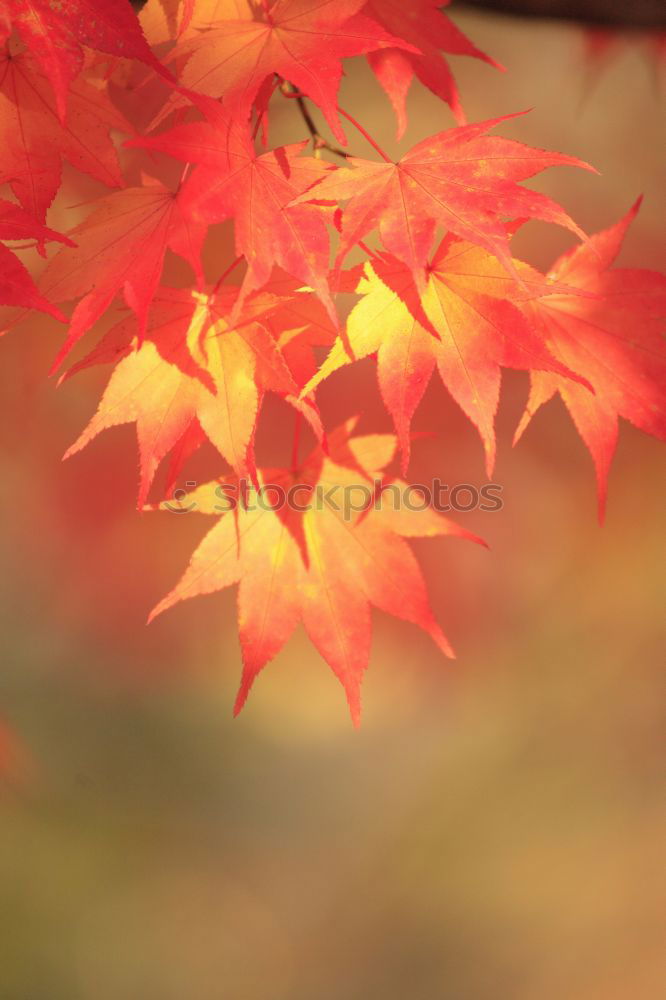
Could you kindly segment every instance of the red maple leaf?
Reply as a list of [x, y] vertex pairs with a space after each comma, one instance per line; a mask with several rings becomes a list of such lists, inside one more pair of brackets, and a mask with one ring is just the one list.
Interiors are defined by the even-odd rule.
[[[96, 412], [67, 454], [72, 455], [108, 427], [135, 424], [139, 451], [138, 507], [145, 508], [161, 469], [168, 495], [198, 447], [211, 442], [228, 474], [167, 505], [220, 515], [173, 591], [158, 604], [154, 615], [183, 599], [237, 583], [243, 674], [234, 711], [240, 710], [259, 671], [283, 647], [299, 622], [344, 686], [354, 723], [360, 716], [360, 685], [370, 654], [372, 606], [421, 626], [447, 656], [452, 651], [431, 609], [421, 572], [407, 541], [411, 536], [469, 535], [427, 505], [407, 503], [407, 484], [387, 471], [398, 445], [406, 473], [414, 415], [434, 370], [481, 436], [489, 474], [495, 458], [495, 419], [504, 367], [529, 370], [532, 388], [517, 437], [543, 402], [559, 391], [595, 461], [602, 510], [620, 415], [651, 434], [666, 437], [664, 318], [666, 314], [666, 278], [651, 271], [610, 267], [637, 206], [614, 227], [588, 240], [559, 204], [522, 184], [552, 165], [591, 167], [577, 159], [487, 134], [512, 115], [466, 126], [448, 55], [467, 55], [492, 63], [442, 12], [447, 0], [150, 0], [138, 22], [128, 0], [0, 0], [0, 180], [11, 200], [0, 200], [0, 302], [14, 310], [0, 332], [39, 309], [65, 321], [55, 303], [71, 303], [71, 323], [55, 368], [87, 331], [102, 332], [62, 378], [100, 363], [114, 366]], [[400, 138], [406, 129], [406, 96], [414, 78], [451, 107], [459, 125], [424, 139], [394, 163], [367, 130], [336, 103], [345, 58], [364, 55], [394, 107]], [[355, 435], [354, 419], [329, 435], [313, 393], [326, 376], [368, 355], [375, 359], [379, 388], [397, 435]], [[545, 276], [511, 255], [510, 240], [520, 222], [531, 218], [562, 225], [584, 239]], [[254, 438], [275, 415], [262, 407], [271, 392], [297, 410], [290, 468], [255, 467]], [[269, 135], [280, 102], [302, 126], [291, 144], [269, 150]], [[346, 156], [341, 119], [349, 121], [377, 153], [377, 161]], [[237, 259], [224, 271], [222, 234], [211, 226], [232, 220]], [[299, 461], [303, 417], [317, 443], [305, 462]], [[188, 261], [194, 274], [180, 278], [169, 251]], [[90, 187], [98, 183], [122, 189], [90, 201]], [[120, 153], [116, 155], [117, 130], [135, 136]], [[338, 142], [317, 130], [318, 108]], [[64, 244], [41, 269], [49, 240]], [[143, 131], [168, 118], [168, 131], [144, 136]], [[362, 240], [374, 231], [383, 248], [371, 251]], [[169, 61], [174, 77], [157, 60], [149, 42]], [[350, 250], [364, 262], [342, 271]], [[63, 216], [71, 219], [70, 237], [58, 234]], [[20, 260], [35, 260], [36, 284]], [[245, 271], [237, 284], [226, 280], [236, 267]], [[6, 756], [0, 719], [0, 773]], [[330, 268], [330, 239], [336, 240], [336, 264]], [[367, 386], [355, 381], [353, 391], [360, 398]], [[264, 440], [276, 444], [277, 425]]]
[[138, 318], [140, 335], [145, 331], [150, 306], [158, 287], [165, 253], [170, 248], [187, 260], [201, 281], [199, 257], [206, 228], [193, 223], [182, 209], [179, 191], [173, 192], [160, 183], [147, 178], [144, 187], [127, 188], [97, 200], [91, 214], [69, 233], [76, 239], [76, 249], [61, 251], [48, 265], [40, 281], [40, 290], [56, 301], [77, 299], [66, 341], [56, 357], [52, 370], [56, 370], [75, 344], [106, 310], [120, 290]]
[[611, 268], [629, 226], [639, 209], [641, 198], [618, 223], [592, 237], [588, 246], [580, 246], [560, 257], [547, 276], [572, 287], [594, 293], [594, 298], [562, 293], [532, 302], [529, 308], [552, 354], [587, 380], [595, 390], [594, 395], [578, 385], [552, 374], [533, 373], [530, 396], [514, 440], [521, 436], [536, 411], [556, 393], [560, 394], [593, 458], [598, 483], [599, 517], [604, 518], [608, 473], [617, 442], [619, 415], [639, 428], [662, 439], [666, 437], [666, 348], [663, 340], [666, 329], [666, 275], [643, 269]]
[[338, 262], [369, 232], [377, 227], [385, 249], [410, 267], [419, 285], [423, 286], [426, 265], [438, 224], [463, 239], [482, 246], [499, 259], [513, 273], [505, 218], [532, 218], [562, 225], [584, 238], [582, 231], [560, 206], [547, 196], [522, 187], [518, 183], [549, 167], [560, 165], [578, 166], [591, 171], [595, 169], [575, 157], [536, 149], [512, 140], [486, 135], [489, 130], [516, 115], [509, 115], [478, 123], [449, 129], [420, 142], [395, 164], [381, 151], [384, 163], [349, 157], [350, 167], [340, 167], [295, 202], [317, 199], [349, 200], [343, 214]]
[[128, 143], [162, 151], [181, 160], [201, 165], [187, 180], [180, 195], [183, 213], [205, 225], [234, 217], [236, 252], [246, 258], [247, 268], [240, 304], [248, 293], [267, 282], [275, 264], [315, 289], [334, 320], [335, 312], [328, 285], [330, 243], [325, 219], [330, 213], [316, 205], [291, 203], [333, 169], [332, 165], [316, 158], [299, 156], [307, 144], [303, 142], [256, 155], [246, 128], [241, 127], [216, 101], [199, 101], [208, 121], [181, 125], [161, 134], [133, 140]]
[[[227, 329], [222, 303], [186, 290], [163, 289], [151, 313], [150, 324], [139, 346], [136, 341], [136, 321], [126, 319], [107, 334], [105, 348], [114, 343], [118, 354], [119, 342], [131, 338], [125, 354], [116, 366], [95, 415], [64, 457], [77, 453], [104, 429], [128, 422], [136, 422], [140, 456], [139, 509], [144, 505], [157, 468], [164, 457], [182, 438], [195, 421], [239, 475], [248, 474], [248, 452], [253, 434], [259, 400], [255, 376], [254, 346], [269, 343], [277, 355], [272, 339], [267, 333], [263, 338], [255, 325], [240, 332]], [[283, 363], [282, 378], [292, 390], [288, 371]]]
[[[308, 286], [304, 286], [292, 277], [276, 270], [269, 282], [245, 301], [243, 308], [243, 318], [258, 318], [272, 333], [296, 383], [301, 391], [314, 375], [318, 367], [314, 349], [321, 346], [331, 347], [338, 332], [338, 322], [333, 323], [321, 301]], [[353, 290], [361, 273], [356, 269], [349, 284], [349, 291]]]
[[[61, 321], [66, 322], [66, 317], [51, 303], [41, 295], [25, 267], [10, 249], [0, 243], [0, 304], [40, 310], [48, 313]], [[40, 248], [46, 241], [56, 241], [71, 246], [75, 246], [68, 238], [43, 226], [18, 206], [0, 198], [0, 240], [13, 241], [35, 240]]]
[[113, 56], [138, 59], [169, 78], [168, 72], [155, 57], [146, 41], [136, 16], [129, 3], [122, 0], [67, 0], [66, 4], [57, 0], [5, 0], [5, 10], [0, 13], [0, 40], [2, 40], [3, 14], [5, 37], [13, 25], [39, 63], [53, 88], [60, 119], [65, 120], [69, 87], [82, 69], [84, 56], [81, 46], [85, 45]]
[[391, 100], [398, 122], [397, 138], [402, 138], [407, 127], [406, 97], [414, 76], [436, 95], [449, 104], [458, 122], [462, 124], [465, 120], [454, 77], [442, 52], [475, 57], [499, 69], [503, 67], [476, 47], [441, 10], [451, 1], [431, 0], [369, 0], [365, 10], [392, 34], [411, 43], [419, 51], [411, 52], [401, 48], [384, 48], [368, 54], [367, 58], [378, 80]]
[[4, 150], [0, 167], [0, 183], [9, 182], [14, 194], [26, 210], [43, 222], [61, 182], [61, 160], [66, 159], [74, 166], [111, 187], [120, 187], [123, 183], [114, 146], [109, 135], [111, 129], [129, 132], [130, 128], [121, 114], [112, 105], [105, 89], [98, 88], [81, 77], [74, 82], [69, 91], [69, 112], [66, 124], [60, 121], [50, 83], [35, 67], [34, 61], [28, 53], [13, 51], [8, 47], [0, 51], [0, 141]]

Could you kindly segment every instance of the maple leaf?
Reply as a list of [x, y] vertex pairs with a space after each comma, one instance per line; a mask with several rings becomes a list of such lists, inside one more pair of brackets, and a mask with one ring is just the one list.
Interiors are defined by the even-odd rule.
[[[244, 302], [242, 317], [259, 319], [272, 333], [276, 343], [298, 387], [302, 389], [317, 371], [314, 348], [333, 345], [338, 332], [338, 322], [333, 323], [322, 303], [309, 286], [304, 286], [292, 277], [277, 270], [261, 290], [254, 293]], [[356, 281], [351, 285], [350, 290], [356, 285], [360, 271], [355, 268]]]
[[177, 126], [159, 135], [131, 140], [127, 145], [159, 150], [184, 161], [200, 165], [185, 183], [181, 196], [182, 208], [190, 218], [219, 222], [231, 217], [235, 219], [236, 252], [245, 256], [248, 267], [239, 304], [249, 292], [267, 283], [275, 264], [315, 289], [335, 322], [335, 310], [328, 287], [329, 255], [329, 238], [325, 220], [331, 210], [308, 204], [291, 205], [295, 199], [334, 168], [331, 164], [316, 158], [299, 156], [308, 142], [278, 148], [257, 157], [246, 128], [240, 127], [224, 108], [212, 101], [198, 102], [209, 120]]
[[442, 51], [456, 55], [465, 55], [475, 57], [499, 69], [503, 67], [476, 47], [452, 21], [440, 9], [448, 4], [437, 0], [412, 0], [408, 4], [402, 0], [371, 0], [364, 9], [392, 34], [409, 42], [419, 51], [411, 52], [401, 48], [384, 48], [368, 54], [368, 61], [379, 82], [391, 100], [398, 121], [397, 138], [401, 139], [407, 126], [406, 97], [412, 81], [415, 76], [429, 89], [449, 105], [457, 121], [463, 125], [465, 119], [455, 81]]
[[85, 45], [113, 56], [138, 59], [168, 78], [173, 78], [156, 58], [147, 43], [135, 14], [127, 0], [66, 0], [4, 0], [6, 29], [12, 24], [39, 63], [45, 75], [52, 84], [60, 120], [65, 121], [68, 89], [83, 67], [84, 55], [81, 45]]
[[[395, 438], [391, 435], [350, 436], [357, 421], [352, 420], [331, 435], [329, 456], [317, 447], [299, 470], [262, 470], [259, 478], [267, 503], [234, 503], [236, 483], [226, 483], [227, 491], [212, 482], [183, 497], [182, 506], [209, 514], [222, 513], [215, 527], [203, 538], [178, 585], [154, 608], [149, 620], [181, 600], [239, 583], [238, 620], [244, 670], [233, 713], [238, 714], [259, 671], [278, 653], [301, 620], [310, 639], [342, 683], [355, 725], [360, 721], [360, 685], [370, 654], [370, 605], [423, 628], [448, 657], [454, 654], [432, 612], [420, 568], [405, 538], [451, 535], [481, 541], [430, 508], [414, 511], [403, 510], [393, 491], [387, 491], [368, 510], [351, 512], [332, 495], [341, 490], [360, 490], [371, 498], [373, 485], [395, 453]], [[293, 488], [295, 504], [278, 507], [277, 499]], [[400, 480], [392, 482], [399, 491], [407, 488]]]
[[487, 473], [491, 476], [496, 453], [494, 422], [499, 400], [501, 367], [553, 370], [577, 378], [567, 367], [553, 357], [518, 306], [518, 302], [551, 293], [555, 286], [519, 260], [513, 263], [521, 278], [520, 284], [509, 277], [496, 258], [479, 247], [448, 235], [440, 244], [428, 268], [428, 281], [422, 295], [417, 292], [411, 272], [398, 259], [380, 253], [365, 265], [363, 277], [357, 289], [363, 296], [349, 314], [345, 335], [338, 338], [316, 375], [304, 386], [306, 394], [337, 369], [377, 352], [377, 375], [382, 398], [393, 419], [402, 451], [402, 470], [404, 475], [409, 461], [412, 418], [436, 366], [447, 389], [478, 430], [485, 448]]
[[[190, 90], [216, 98], [224, 97], [226, 104], [237, 106], [239, 119], [248, 118], [253, 103], [266, 79], [276, 73], [289, 81], [319, 106], [338, 141], [346, 142], [337, 111], [337, 94], [342, 74], [342, 59], [385, 47], [414, 49], [407, 42], [389, 34], [373, 19], [359, 13], [366, 0], [276, 0], [272, 3], [250, 5], [224, 4], [220, 13], [218, 4], [214, 1], [197, 5], [196, 16], [199, 23], [205, 22], [205, 10], [210, 9], [210, 28], [184, 39], [174, 50], [174, 58], [188, 58], [180, 77], [182, 85]], [[178, 105], [182, 100], [175, 96], [167, 105], [160, 118]]]
[[77, 244], [76, 249], [62, 251], [49, 263], [40, 281], [40, 290], [56, 301], [78, 299], [71, 320], [67, 338], [56, 358], [52, 370], [56, 370], [78, 340], [98, 320], [121, 289], [128, 305], [137, 315], [140, 337], [145, 330], [151, 303], [159, 283], [164, 256], [168, 247], [187, 260], [201, 281], [199, 257], [205, 229], [188, 218], [181, 205], [180, 192], [174, 193], [160, 183], [147, 178], [144, 187], [127, 188], [97, 200], [91, 214], [70, 232]]
[[549, 167], [560, 165], [578, 166], [595, 172], [594, 168], [572, 156], [536, 149], [512, 140], [485, 134], [515, 114], [445, 130], [416, 144], [397, 164], [384, 155], [384, 163], [349, 157], [350, 167], [340, 167], [296, 200], [296, 204], [313, 199], [350, 200], [343, 213], [338, 263], [370, 231], [377, 227], [385, 249], [410, 267], [420, 287], [424, 284], [426, 264], [438, 224], [463, 239], [482, 246], [501, 261], [510, 273], [514, 273], [505, 221], [505, 217], [538, 219], [564, 226], [585, 239], [584, 233], [558, 204], [545, 195], [520, 187], [518, 183]]
[[77, 453], [104, 429], [136, 421], [140, 457], [139, 510], [144, 506], [158, 466], [168, 453], [174, 451], [168, 479], [171, 486], [185, 460], [207, 437], [238, 475], [255, 475], [252, 445], [256, 420], [263, 391], [274, 391], [305, 415], [317, 437], [324, 437], [316, 406], [309, 400], [299, 400], [297, 387], [279, 343], [260, 320], [285, 309], [276, 296], [251, 303], [246, 315], [233, 324], [230, 318], [240, 289], [228, 285], [209, 295], [178, 289], [162, 288], [155, 300], [143, 342], [137, 345], [136, 320], [130, 316], [115, 325], [86, 357], [72, 366], [63, 379], [92, 365], [114, 362], [116, 366], [94, 416], [64, 457]]
[[622, 30], [593, 26], [584, 26], [581, 31], [583, 72], [583, 89], [582, 98], [587, 97], [608, 67], [628, 50], [634, 49], [640, 51], [650, 66], [655, 78], [655, 84], [659, 84], [660, 71], [666, 69], [666, 30]]
[[[595, 462], [601, 513], [620, 415], [650, 433], [666, 438], [665, 277], [652, 271], [611, 267], [637, 205], [616, 225], [588, 240], [559, 204], [521, 184], [552, 165], [589, 166], [579, 160], [487, 134], [512, 115], [466, 126], [447, 54], [474, 56], [496, 66], [445, 17], [442, 0], [150, 0], [138, 21], [127, 0], [0, 0], [0, 178], [18, 204], [0, 199], [0, 303], [14, 308], [9, 326], [38, 308], [67, 323], [55, 303], [72, 302], [73, 316], [55, 366], [110, 307], [124, 299], [123, 315], [62, 378], [98, 364], [114, 365], [96, 413], [66, 454], [74, 455], [107, 427], [135, 423], [139, 454], [138, 507], [144, 509], [163, 464], [168, 497], [186, 462], [209, 440], [232, 472], [167, 506], [221, 515], [196, 550], [179, 584], [154, 608], [151, 618], [183, 599], [238, 583], [238, 622], [244, 667], [234, 712], [241, 710], [256, 676], [301, 624], [344, 687], [354, 723], [360, 719], [360, 684], [370, 656], [372, 606], [421, 626], [447, 656], [452, 650], [435, 618], [408, 538], [456, 535], [479, 541], [432, 509], [407, 504], [407, 484], [386, 471], [400, 446], [403, 477], [409, 460], [412, 419], [434, 370], [482, 438], [489, 475], [495, 458], [495, 419], [504, 367], [529, 370], [532, 388], [516, 439], [542, 404], [559, 392]], [[406, 128], [406, 97], [414, 77], [450, 105], [459, 125], [422, 141], [395, 163], [337, 101], [343, 59], [363, 53], [396, 111], [399, 138]], [[327, 435], [313, 394], [323, 378], [367, 355], [376, 359], [379, 388], [397, 435], [356, 435], [355, 419]], [[519, 221], [532, 218], [564, 225], [585, 241], [544, 275], [511, 256], [510, 239]], [[255, 468], [254, 437], [267, 392], [276, 393], [297, 411], [291, 468]], [[68, 238], [46, 227], [47, 213], [60, 187], [64, 161], [119, 192], [97, 200]], [[305, 142], [257, 154], [257, 135], [267, 150], [273, 95], [278, 90], [300, 111], [316, 155], [304, 156]], [[238, 258], [210, 289], [204, 284], [200, 255], [210, 225], [233, 218]], [[384, 162], [349, 157], [320, 134], [304, 99], [315, 103], [340, 143], [345, 142], [341, 118], [355, 126]], [[136, 136], [128, 169], [142, 186], [125, 187], [110, 132], [141, 132], [172, 114], [171, 128], [162, 135]], [[159, 287], [167, 251], [180, 255], [193, 268], [195, 288]], [[186, 163], [175, 191], [149, 177], [156, 151]], [[14, 251], [34, 248], [44, 258], [48, 241], [64, 243], [35, 284]], [[340, 327], [331, 291], [357, 295], [344, 328]], [[298, 462], [302, 419], [307, 419], [318, 443], [306, 461]], [[343, 258], [357, 246], [370, 260], [343, 272]], [[7, 729], [0, 715], [0, 780], [7, 765]], [[339, 232], [339, 251], [331, 274], [329, 224]], [[376, 229], [384, 250], [371, 252], [361, 240]], [[245, 276], [238, 285], [225, 283], [232, 269], [245, 262]], [[149, 43], [159, 45], [180, 81], [158, 61]], [[324, 149], [346, 160], [342, 168], [318, 158]]]
[[68, 121], [63, 124], [59, 119], [50, 85], [44, 76], [35, 70], [34, 62], [27, 53], [14, 52], [7, 49], [0, 52], [0, 141], [4, 150], [0, 168], [0, 183], [9, 182], [14, 194], [26, 210], [42, 222], [61, 182], [61, 159], [66, 159], [74, 166], [113, 188], [123, 184], [114, 147], [109, 135], [110, 130], [131, 131], [123, 116], [112, 105], [105, 90], [96, 87], [82, 78], [77, 79], [70, 88]]
[[610, 268], [641, 202], [640, 198], [617, 224], [591, 237], [589, 246], [579, 246], [558, 259], [548, 276], [575, 288], [594, 292], [594, 298], [562, 293], [530, 303], [530, 309], [552, 354], [581, 375], [594, 387], [594, 394], [553, 374], [533, 373], [529, 399], [514, 440], [518, 441], [536, 411], [558, 391], [594, 461], [598, 488], [599, 516], [603, 519], [606, 501], [608, 473], [617, 442], [619, 415], [640, 429], [663, 439], [666, 435], [666, 350], [663, 339], [666, 328], [666, 275], [644, 269]]
[[[48, 313], [57, 319], [67, 323], [66, 317], [51, 303], [41, 295], [28, 272], [22, 263], [10, 249], [0, 243], [0, 304], [41, 310]], [[14, 241], [19, 240], [35, 240], [40, 247], [47, 241], [56, 241], [73, 246], [68, 238], [43, 226], [17, 205], [0, 198], [0, 240]]]
[[189, 28], [200, 28], [199, 22], [192, 20], [196, 7], [196, 0], [152, 0], [143, 4], [139, 12], [138, 16], [144, 35], [151, 46], [173, 41], [176, 37], [181, 35]]
[[156, 471], [164, 456], [197, 424], [239, 475], [254, 474], [253, 459], [249, 453], [262, 388], [270, 388], [288, 395], [298, 391], [271, 335], [255, 320], [232, 328], [228, 317], [238, 289], [232, 288], [211, 296], [174, 289], [162, 289], [151, 313], [150, 323], [140, 347], [136, 345], [136, 322], [130, 317], [111, 329], [100, 346], [75, 369], [123, 356], [116, 366], [94, 417], [64, 457], [77, 453], [104, 429], [128, 422], [136, 422], [140, 456], [139, 509], [144, 505]]
[[9, 241], [34, 239], [40, 244], [49, 241], [56, 241], [71, 246], [75, 245], [69, 238], [46, 227], [32, 217], [29, 213], [19, 206], [4, 199], [0, 199], [0, 239]]

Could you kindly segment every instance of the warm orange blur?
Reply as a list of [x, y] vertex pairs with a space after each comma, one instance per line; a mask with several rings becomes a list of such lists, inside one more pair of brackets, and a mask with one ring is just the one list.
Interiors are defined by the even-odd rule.
[[[592, 464], [560, 403], [548, 404], [514, 452], [509, 444], [526, 395], [526, 376], [507, 376], [499, 421], [498, 481], [506, 503], [501, 513], [459, 515], [460, 521], [489, 540], [491, 552], [451, 539], [417, 544], [437, 612], [459, 656], [452, 665], [413, 627], [376, 615], [373, 658], [364, 689], [364, 723], [359, 733], [350, 726], [341, 688], [300, 632], [260, 678], [241, 717], [230, 719], [240, 668], [232, 592], [183, 604], [146, 629], [145, 614], [175, 581], [208, 523], [198, 517], [134, 512], [138, 457], [131, 427], [109, 431], [64, 466], [60, 457], [89, 417], [108, 376], [105, 370], [87, 372], [58, 389], [45, 376], [63, 333], [57, 323], [38, 317], [1, 341], [3, 551], [0, 709], [36, 764], [28, 782], [0, 794], [0, 997], [10, 1000], [376, 1000], [656, 1000], [666, 981], [663, 923], [666, 901], [664, 773], [664, 467], [660, 445], [624, 424], [611, 477], [607, 524], [598, 527]], [[640, 47], [625, 50], [590, 90], [576, 29], [461, 12], [456, 19], [476, 43], [509, 67], [505, 76], [477, 63], [454, 61], [469, 120], [534, 108], [501, 134], [580, 156], [599, 168], [601, 177], [563, 168], [546, 175], [537, 186], [555, 196], [589, 233], [613, 223], [643, 191], [645, 202], [621, 256], [623, 265], [665, 267], [664, 103]], [[437, 434], [416, 442], [411, 477], [480, 485], [485, 481], [481, 442], [439, 384], [432, 383], [414, 426]], [[361, 409], [364, 429], [388, 429], [369, 361], [334, 376], [320, 391], [328, 426]], [[387, 101], [365, 66], [351, 67], [340, 99], [390, 148], [395, 127]], [[517, 236], [516, 253], [544, 267], [571, 241], [568, 233], [534, 223]], [[416, 87], [409, 101], [413, 124], [401, 148], [453, 122], [442, 104]], [[259, 457], [289, 446], [292, 416], [272, 403], [258, 437]], [[285, 101], [272, 142], [303, 137], [295, 109]], [[65, 181], [69, 205], [99, 190], [70, 170]], [[226, 228], [210, 255], [231, 254]], [[212, 462], [209, 454], [193, 466], [194, 479]]]

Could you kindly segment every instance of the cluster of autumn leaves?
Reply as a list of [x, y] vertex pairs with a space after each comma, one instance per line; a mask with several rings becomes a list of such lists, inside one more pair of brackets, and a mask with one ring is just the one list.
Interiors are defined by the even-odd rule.
[[[665, 436], [663, 318], [666, 311], [666, 278], [653, 272], [611, 267], [639, 203], [615, 226], [588, 239], [558, 203], [520, 184], [551, 165], [587, 167], [587, 163], [490, 134], [504, 119], [466, 125], [445, 51], [489, 61], [431, 0], [150, 0], [138, 20], [128, 4], [89, 0], [5, 0], [0, 6], [0, 126], [3, 136], [0, 175], [15, 199], [0, 201], [0, 240], [28, 242], [44, 255], [46, 243], [61, 243], [35, 283], [11, 248], [0, 244], [0, 304], [15, 307], [4, 327], [15, 325], [30, 310], [43, 310], [69, 326], [53, 371], [120, 299], [126, 312], [65, 374], [99, 363], [115, 366], [96, 414], [68, 454], [79, 450], [106, 427], [136, 422], [140, 455], [139, 507], [145, 507], [158, 466], [169, 456], [168, 485], [175, 485], [184, 463], [208, 439], [239, 480], [303, 485], [402, 482], [386, 471], [398, 447], [403, 477], [407, 472], [413, 416], [435, 367], [444, 385], [481, 434], [489, 474], [495, 458], [494, 424], [503, 366], [530, 371], [531, 395], [517, 434], [548, 398], [559, 392], [595, 461], [601, 508], [620, 415], [651, 434]], [[360, 717], [360, 682], [370, 654], [370, 605], [422, 626], [448, 655], [452, 653], [430, 609], [422, 575], [405, 538], [467, 533], [433, 510], [408, 511], [389, 501], [346, 518], [334, 510], [236, 510], [223, 515], [198, 548], [183, 578], [155, 612], [187, 597], [238, 583], [243, 676], [236, 707], [241, 708], [254, 678], [300, 623], [345, 687], [354, 720]], [[406, 129], [405, 97], [414, 77], [449, 104], [458, 124], [415, 145], [398, 163], [391, 161], [364, 127], [337, 104], [343, 59], [364, 54], [395, 109], [399, 136]], [[354, 420], [328, 434], [317, 409], [316, 387], [334, 371], [374, 355], [381, 395], [395, 426], [395, 435], [355, 435]], [[311, 455], [291, 469], [256, 469], [252, 443], [266, 392], [281, 395], [310, 426], [318, 442]], [[529, 218], [564, 225], [582, 240], [545, 275], [511, 255], [511, 236]], [[63, 235], [46, 227], [46, 215], [61, 185], [62, 159], [114, 190], [91, 204], [83, 221]], [[270, 148], [271, 101], [288, 100], [320, 111], [342, 155], [320, 156], [330, 144], [316, 135], [294, 145]], [[211, 225], [233, 219], [236, 262], [207, 285], [200, 258]], [[167, 249], [184, 259], [194, 272], [189, 287], [166, 287], [161, 278]], [[177, 184], [164, 184], [154, 158], [162, 154], [184, 165]], [[214, 483], [182, 501], [214, 514]], [[348, 130], [372, 152], [366, 160], [346, 154]], [[343, 323], [339, 293], [353, 293], [355, 303]], [[366, 263], [346, 269], [347, 254], [360, 246]], [[132, 156], [121, 171], [116, 144], [124, 132], [124, 157]]]

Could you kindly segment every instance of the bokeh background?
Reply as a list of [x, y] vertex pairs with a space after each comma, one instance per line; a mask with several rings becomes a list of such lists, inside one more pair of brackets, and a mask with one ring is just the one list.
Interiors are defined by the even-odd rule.
[[[204, 518], [135, 512], [137, 461], [132, 427], [113, 429], [64, 466], [60, 457], [92, 412], [108, 373], [91, 371], [57, 389], [45, 376], [63, 334], [57, 324], [40, 319], [2, 340], [0, 643], [0, 713], [22, 741], [0, 786], [0, 997], [4, 1000], [516, 1000], [654, 1000], [666, 990], [666, 863], [664, 624], [664, 465], [658, 444], [624, 424], [611, 479], [607, 524], [597, 525], [592, 464], [559, 402], [540, 413], [516, 451], [509, 444], [528, 389], [525, 375], [508, 375], [498, 424], [500, 447], [495, 479], [505, 490], [502, 512], [460, 514], [459, 520], [489, 540], [490, 552], [449, 539], [417, 545], [440, 618], [459, 655], [447, 663], [416, 629], [376, 614], [372, 661], [364, 686], [364, 726], [353, 731], [339, 685], [300, 632], [261, 676], [241, 717], [230, 719], [240, 665], [233, 593], [198, 598], [145, 628], [146, 611], [171, 587], [209, 523]], [[664, 99], [645, 45], [634, 39], [599, 74], [589, 72], [578, 28], [460, 11], [455, 18], [475, 42], [507, 66], [505, 76], [472, 61], [454, 60], [470, 120], [534, 108], [502, 134], [577, 155], [597, 165], [602, 176], [557, 169], [539, 181], [590, 233], [615, 221], [642, 191], [646, 199], [620, 259], [626, 265], [664, 267]], [[415, 444], [413, 479], [438, 474], [448, 482], [484, 483], [481, 443], [439, 385], [432, 384], [414, 426], [437, 433]], [[321, 403], [330, 424], [362, 409], [364, 429], [387, 429], [369, 364], [336, 376], [322, 388]], [[340, 99], [392, 150], [394, 125], [388, 103], [364, 65], [351, 65]], [[567, 233], [532, 224], [518, 235], [518, 254], [544, 267], [571, 242]], [[401, 149], [452, 122], [445, 108], [416, 86], [409, 100], [412, 126]], [[277, 142], [302, 137], [296, 110], [285, 101], [273, 138]], [[260, 432], [259, 448], [278, 447], [269, 430], [287, 420], [277, 404]], [[71, 169], [66, 191], [93, 190]]]

